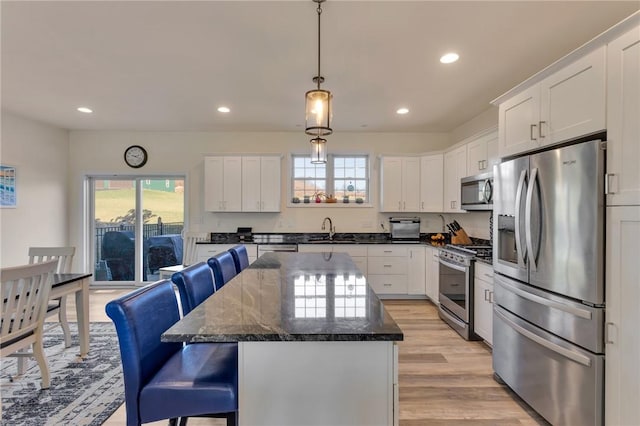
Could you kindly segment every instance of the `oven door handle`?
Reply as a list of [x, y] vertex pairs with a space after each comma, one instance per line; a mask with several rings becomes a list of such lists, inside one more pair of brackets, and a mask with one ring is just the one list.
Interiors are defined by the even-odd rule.
[[500, 312], [500, 308], [494, 308], [494, 314], [503, 321], [516, 332], [536, 343], [558, 354], [574, 361], [588, 367], [591, 367], [591, 360], [587, 357], [581, 354], [572, 351], [545, 339], [517, 324], [509, 319], [503, 314]]
[[444, 265], [458, 271], [467, 273], [467, 267], [458, 264], [452, 263], [448, 261], [441, 258], [439, 258], [439, 262]]

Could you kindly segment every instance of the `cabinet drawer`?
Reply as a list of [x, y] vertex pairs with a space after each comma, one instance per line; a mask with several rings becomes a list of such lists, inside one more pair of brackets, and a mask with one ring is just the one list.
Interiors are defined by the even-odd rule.
[[352, 258], [357, 257], [366, 257], [368, 254], [366, 245], [336, 244], [333, 247], [333, 253], [345, 253], [349, 254]]
[[493, 270], [492, 266], [481, 262], [475, 262], [475, 268], [474, 277], [481, 280], [486, 281], [493, 283]]
[[298, 252], [309, 253], [321, 253], [326, 252], [330, 253], [333, 252], [333, 244], [298, 244]]
[[367, 278], [368, 283], [377, 294], [407, 294], [408, 290], [408, 283], [406, 275], [375, 275], [369, 274]]
[[408, 257], [408, 248], [405, 246], [400, 246], [388, 244], [381, 244], [377, 245], [368, 245], [368, 256], [389, 257]]
[[197, 261], [206, 261], [210, 258], [222, 252], [226, 251], [235, 246], [234, 244], [196, 244], [196, 257]]
[[407, 257], [401, 257], [396, 258], [386, 257], [375, 257], [369, 256], [368, 261], [368, 274], [380, 274], [407, 275]]

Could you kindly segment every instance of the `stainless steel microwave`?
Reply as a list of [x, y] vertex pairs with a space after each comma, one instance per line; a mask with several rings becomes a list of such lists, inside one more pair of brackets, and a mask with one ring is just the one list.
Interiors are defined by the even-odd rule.
[[461, 207], [465, 210], [493, 210], [493, 173], [486, 173], [478, 175], [466, 177], [461, 179]]

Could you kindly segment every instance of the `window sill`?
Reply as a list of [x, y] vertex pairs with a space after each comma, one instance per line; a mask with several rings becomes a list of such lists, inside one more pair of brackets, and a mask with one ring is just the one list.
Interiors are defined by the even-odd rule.
[[368, 203], [361, 203], [361, 204], [353, 202], [347, 203], [314, 203], [316, 202], [308, 203], [294, 203], [290, 202], [286, 204], [288, 208], [372, 208], [373, 206]]

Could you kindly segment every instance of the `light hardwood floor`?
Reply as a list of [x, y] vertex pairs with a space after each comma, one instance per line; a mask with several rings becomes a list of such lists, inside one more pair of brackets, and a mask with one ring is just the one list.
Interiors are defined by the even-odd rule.
[[[493, 377], [490, 348], [481, 342], [466, 342], [438, 318], [437, 309], [432, 303], [424, 300], [385, 300], [384, 305], [404, 332], [404, 341], [399, 343], [400, 426], [439, 425], [497, 425], [542, 425], [547, 424], [505, 387], [496, 382]], [[126, 290], [96, 290], [91, 293], [90, 321], [110, 321], [103, 310], [107, 302], [127, 292]], [[108, 426], [126, 425], [124, 404], [104, 424]], [[221, 419], [189, 419], [189, 425], [196, 426], [226, 425]], [[71, 299], [69, 305], [69, 319], [75, 321], [75, 309]], [[149, 425], [166, 425], [166, 422], [156, 422]]]

